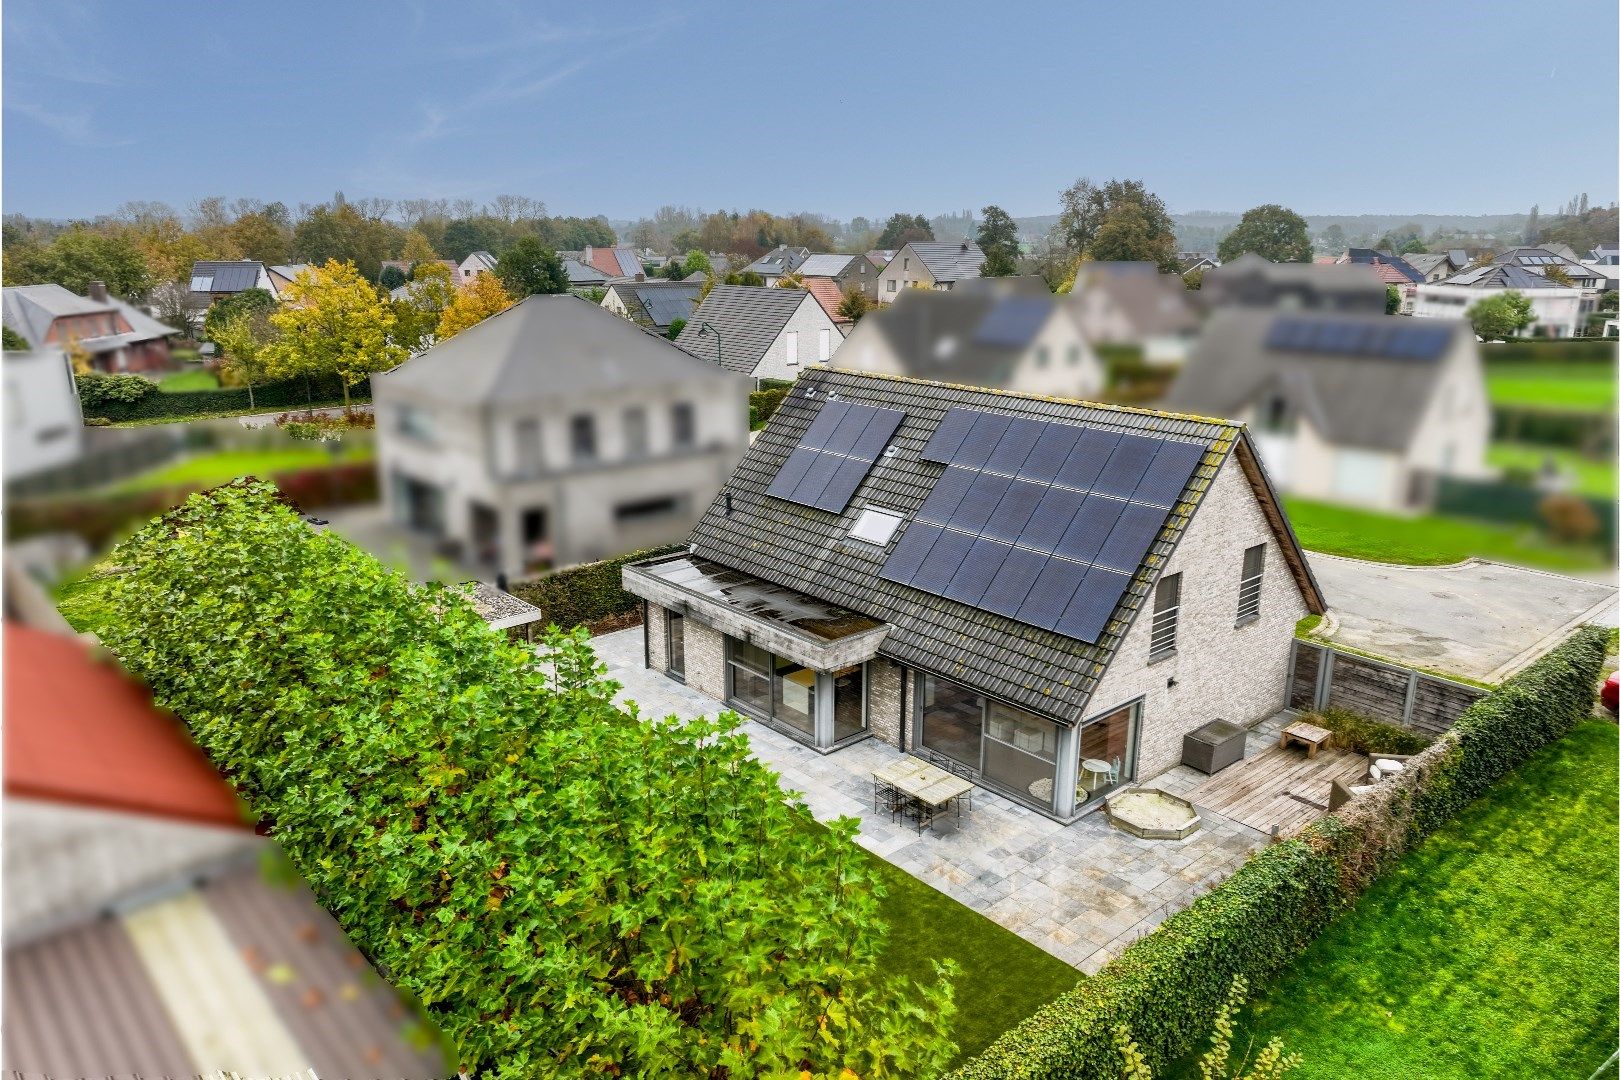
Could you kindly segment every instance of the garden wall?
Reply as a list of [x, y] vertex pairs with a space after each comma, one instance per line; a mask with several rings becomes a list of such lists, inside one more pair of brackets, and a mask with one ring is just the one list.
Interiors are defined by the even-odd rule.
[[554, 623], [565, 630], [583, 624], [598, 632], [639, 624], [642, 599], [623, 590], [621, 570], [625, 564], [680, 550], [680, 545], [634, 552], [614, 558], [564, 569], [533, 579], [511, 583], [510, 592], [541, 609], [544, 623]]
[[1288, 708], [1319, 712], [1327, 707], [1341, 709], [1384, 722], [1397, 724], [1433, 736], [1449, 729], [1465, 710], [1487, 693], [1484, 689], [1318, 644], [1295, 639], [1287, 701]]
[[1111, 1080], [1121, 1074], [1121, 1061], [1112, 1043], [1116, 1026], [1125, 1026], [1157, 1069], [1188, 1055], [1206, 1035], [1235, 975], [1257, 988], [1272, 978], [1399, 857], [1513, 769], [1589, 714], [1606, 648], [1606, 633], [1586, 627], [1557, 649], [1470, 707], [1431, 747], [1407, 761], [1407, 769], [1284, 841], [1258, 852], [1237, 873], [1127, 949], [1096, 976], [1034, 1014], [952, 1075], [958, 1080]]

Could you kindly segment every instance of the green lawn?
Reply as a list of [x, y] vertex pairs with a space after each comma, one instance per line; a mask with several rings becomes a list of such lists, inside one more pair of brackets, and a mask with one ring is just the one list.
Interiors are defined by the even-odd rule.
[[223, 451], [190, 457], [121, 482], [112, 489], [121, 492], [138, 491], [171, 486], [186, 485], [215, 486], [240, 476], [253, 475], [264, 478], [278, 472], [329, 466], [335, 462], [353, 463], [372, 459], [373, 451], [371, 444], [358, 442], [345, 446], [336, 460], [326, 445], [314, 443], [308, 445], [256, 451]]
[[1616, 402], [1616, 374], [1612, 363], [1581, 361], [1543, 361], [1539, 362], [1495, 362], [1487, 364], [1485, 370], [1489, 397], [1492, 404], [1588, 412], [1613, 412]]
[[[1254, 1003], [1241, 1019], [1234, 1048], [1278, 1036], [1304, 1063], [1288, 1080], [1377, 1080], [1420, 1077], [1435, 1080], [1507, 1077], [1583, 1080], [1601, 1065], [1616, 1046], [1617, 929], [1616, 727], [1599, 720], [1583, 724], [1516, 772], [1408, 856], [1306, 950]], [[1183, 1062], [1182, 1076], [1195, 1077], [1196, 1069]]]
[[1048, 1001], [1073, 988], [1085, 977], [1078, 971], [881, 858], [870, 856], [888, 890], [880, 911], [890, 930], [883, 966], [885, 974], [905, 975], [920, 981], [934, 981], [931, 960], [950, 958], [960, 966], [954, 984], [958, 1009], [952, 1034], [959, 1047], [959, 1062], [977, 1054], [1004, 1032]]
[[1297, 498], [1285, 498], [1286, 507], [1302, 545], [1309, 550], [1381, 562], [1418, 565], [1440, 565], [1458, 562], [1471, 556], [1560, 571], [1598, 570], [1606, 565], [1604, 554], [1597, 546], [1578, 547], [1551, 543], [1530, 526], [1501, 525], [1434, 515], [1403, 517]]
[[1613, 499], [1616, 494], [1616, 469], [1614, 461], [1608, 458], [1594, 459], [1571, 450], [1525, 443], [1494, 443], [1488, 448], [1487, 461], [1492, 467], [1505, 469], [1516, 468], [1534, 473], [1539, 472], [1547, 458], [1552, 458], [1564, 475], [1573, 477], [1576, 491], [1597, 498]]
[[218, 389], [220, 385], [217, 376], [211, 371], [204, 369], [182, 371], [166, 377], [159, 382], [158, 387], [161, 392], [170, 392], [205, 391]]

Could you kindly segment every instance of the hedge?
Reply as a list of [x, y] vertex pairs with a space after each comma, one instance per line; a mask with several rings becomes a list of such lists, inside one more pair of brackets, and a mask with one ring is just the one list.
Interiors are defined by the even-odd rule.
[[[315, 407], [328, 407], [342, 404], [342, 383], [335, 377], [309, 379], [308, 387], [302, 377], [254, 386], [250, 405], [248, 388], [149, 393], [132, 402], [98, 400], [93, 404], [80, 398], [86, 414], [105, 417], [115, 423], [143, 420], [176, 419], [226, 412], [310, 407], [311, 399]], [[356, 403], [370, 400], [369, 381], [363, 381], [351, 389], [350, 400]]]
[[750, 430], [757, 430], [763, 428], [791, 390], [790, 386], [772, 388], [750, 392], [749, 399]]
[[1276, 975], [1365, 889], [1407, 851], [1544, 746], [1561, 737], [1589, 713], [1606, 648], [1606, 633], [1590, 626], [1470, 708], [1431, 747], [1407, 761], [1405, 770], [1288, 839], [1258, 852], [1231, 877], [1128, 948], [1097, 975], [1038, 1011], [952, 1075], [955, 1080], [1114, 1080], [1121, 1064], [1111, 1038], [1116, 1025], [1124, 1024], [1157, 1069], [1188, 1055], [1207, 1034], [1235, 975], [1257, 988]]
[[1568, 339], [1520, 339], [1488, 344], [1481, 347], [1481, 354], [1487, 363], [1566, 362], [1580, 362], [1584, 361], [1612, 363], [1615, 356], [1615, 342], [1610, 339], [1572, 338]]
[[533, 579], [512, 583], [510, 592], [541, 609], [545, 621], [566, 629], [600, 620], [629, 615], [639, 609], [640, 599], [622, 588], [621, 570], [625, 564], [681, 550], [678, 546], [632, 552], [615, 558], [568, 568]]

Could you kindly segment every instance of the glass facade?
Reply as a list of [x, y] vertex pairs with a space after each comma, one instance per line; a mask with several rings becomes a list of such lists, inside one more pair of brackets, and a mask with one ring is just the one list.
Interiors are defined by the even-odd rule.
[[918, 737], [922, 745], [940, 755], [973, 769], [980, 768], [983, 724], [983, 698], [962, 685], [919, 671], [920, 728]]
[[866, 729], [865, 686], [865, 665], [856, 664], [833, 673], [833, 742], [839, 742], [858, 734]]
[[685, 615], [669, 611], [666, 615], [667, 631], [667, 658], [666, 669], [669, 674], [684, 680], [685, 670]]
[[1138, 702], [1086, 722], [1080, 730], [1079, 771], [1076, 793], [1077, 808], [1102, 797], [1134, 775], [1137, 720], [1140, 706]]
[[728, 639], [729, 651], [730, 698], [732, 703], [760, 716], [773, 719], [805, 735], [813, 742], [815, 733], [816, 676], [814, 671], [775, 655], [760, 647], [737, 639]]
[[1049, 810], [1053, 809], [1059, 727], [1056, 723], [999, 702], [990, 702], [984, 736], [983, 776], [1021, 798]]

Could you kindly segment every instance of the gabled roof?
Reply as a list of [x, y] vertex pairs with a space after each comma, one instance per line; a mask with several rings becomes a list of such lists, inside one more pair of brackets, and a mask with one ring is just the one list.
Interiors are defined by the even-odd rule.
[[1449, 253], [1414, 253], [1404, 256], [1406, 262], [1421, 274], [1426, 275], [1443, 265], [1459, 268], [1457, 264], [1453, 263]]
[[850, 321], [837, 313], [843, 301], [843, 293], [835, 280], [829, 277], [805, 277], [804, 284], [805, 291], [812, 295], [831, 319], [840, 324], [846, 324]]
[[793, 248], [782, 244], [752, 262], [744, 268], [744, 272], [752, 272], [766, 276], [779, 276], [798, 269], [810, 256], [808, 248]]
[[[1166, 408], [1229, 416], [1240, 414], [1273, 391], [1302, 408], [1325, 439], [1335, 444], [1381, 450], [1403, 451], [1415, 438], [1431, 395], [1445, 370], [1441, 361], [1459, 342], [1474, 343], [1471, 327], [1463, 320], [1406, 318], [1401, 316], [1233, 308], [1216, 311], [1205, 325], [1197, 346], [1162, 401]], [[1393, 350], [1362, 349], [1368, 327], [1375, 332], [1441, 335], [1418, 356], [1388, 355]], [[1330, 346], [1278, 347], [1280, 329], [1287, 327], [1331, 328], [1329, 337], [1318, 337], [1314, 331], [1297, 335], [1293, 340], [1346, 341], [1346, 351], [1336, 351]]]
[[56, 318], [67, 316], [116, 312], [130, 328], [128, 332], [82, 341], [87, 347], [98, 340], [108, 347], [165, 337], [179, 332], [124, 301], [111, 296], [104, 302], [78, 296], [59, 284], [6, 287], [3, 292], [3, 322], [35, 347], [43, 342]]
[[[1347, 254], [1347, 261], [1353, 264], [1372, 264], [1386, 284], [1416, 283], [1422, 281], [1424, 275], [1400, 256], [1372, 249], [1349, 248]], [[1394, 268], [1392, 274], [1388, 268]]]
[[[879, 651], [884, 655], [966, 683], [1002, 699], [1073, 724], [1083, 716], [1092, 691], [1150, 591], [1157, 569], [1174, 549], [1219, 468], [1235, 451], [1250, 459], [1243, 472], [1269, 511], [1284, 555], [1314, 611], [1322, 609], [1321, 597], [1251, 450], [1245, 452], [1241, 428], [1228, 422], [813, 366], [806, 370], [691, 534], [692, 554], [891, 624]], [[879, 577], [889, 549], [850, 539], [850, 525], [866, 507], [889, 509], [905, 518], [899, 541], [946, 468], [918, 455], [952, 407], [1173, 439], [1207, 447], [1189, 485], [1154, 539], [1096, 645]], [[894, 410], [904, 414], [888, 444], [895, 453], [880, 455], [841, 514], [814, 509], [765, 494], [767, 488], [831, 394], [844, 402]]]
[[563, 260], [564, 270], [572, 287], [600, 285], [604, 284], [609, 280], [609, 276], [598, 269], [575, 258], [565, 256]]
[[836, 277], [845, 272], [851, 262], [860, 256], [844, 254], [824, 254], [818, 253], [809, 255], [796, 269], [797, 273], [806, 278], [815, 277]]
[[1104, 274], [1092, 277], [1086, 284], [1076, 286], [1072, 296], [1075, 303], [1082, 303], [1084, 295], [1095, 292], [1107, 296], [1130, 324], [1133, 336], [1141, 339], [1190, 334], [1197, 330], [1200, 322], [1180, 275], [1163, 275], [1153, 268], [1153, 273]]
[[879, 333], [908, 377], [992, 388], [1006, 387], [1037, 335], [1055, 318], [1071, 318], [1069, 307], [1047, 291], [1044, 296], [966, 288], [944, 292], [914, 289], [903, 290], [892, 304], [864, 316], [859, 334]]
[[910, 242], [906, 246], [923, 264], [936, 281], [950, 282], [979, 277], [981, 268], [985, 260], [984, 252], [972, 241], [952, 242]]
[[493, 271], [497, 264], [497, 260], [489, 251], [479, 250], [469, 254], [457, 267], [464, 266], [470, 263], [475, 267], [487, 271]]
[[724, 378], [715, 368], [675, 347], [668, 341], [575, 295], [534, 295], [436, 345], [394, 369], [373, 377], [378, 385], [410, 391], [417, 396], [464, 405], [522, 402], [572, 396], [634, 384], [655, 386], [680, 384], [695, 378]]
[[895, 254], [895, 251], [891, 249], [874, 249], [865, 253], [868, 260], [880, 269], [884, 267], [891, 261]]
[[212, 261], [206, 260], [193, 263], [191, 274], [192, 281], [202, 278], [210, 279], [209, 287], [193, 290], [204, 293], [232, 293], [245, 291], [259, 286], [259, 276], [264, 270], [264, 265], [256, 261]]
[[109, 301], [119, 312], [130, 327], [129, 340], [135, 342], [165, 337], [180, 333], [177, 329], [162, 323], [135, 306], [115, 297], [110, 297]]
[[1567, 289], [1572, 287], [1544, 277], [1514, 263], [1492, 263], [1474, 267], [1451, 276], [1436, 284], [1452, 285], [1479, 288], [1505, 288], [1517, 290], [1532, 289]]
[[615, 282], [609, 288], [619, 299], [633, 320], [665, 331], [676, 319], [689, 319], [698, 302], [702, 287], [701, 283], [689, 283], [685, 281], [658, 281], [654, 282]]
[[587, 247], [582, 254], [585, 262], [610, 278], [632, 279], [638, 274], [645, 274], [645, 270], [639, 258], [632, 249], [621, 247], [610, 248], [600, 247]]
[[[766, 287], [716, 285], [701, 303], [674, 342], [693, 355], [713, 362], [718, 357], [722, 366], [731, 371], [751, 375], [802, 304], [811, 299], [809, 294], [801, 290]], [[708, 323], [719, 335], [699, 336], [703, 323]]]
[[[290, 264], [278, 264], [269, 266], [267, 270], [276, 275], [290, 280], [297, 277], [301, 273], [313, 269], [313, 264], [305, 262]], [[396, 265], [404, 272], [408, 274], [412, 263], [397, 261], [386, 261], [383, 265]], [[446, 265], [452, 268], [456, 265], [448, 260], [438, 260]]]

